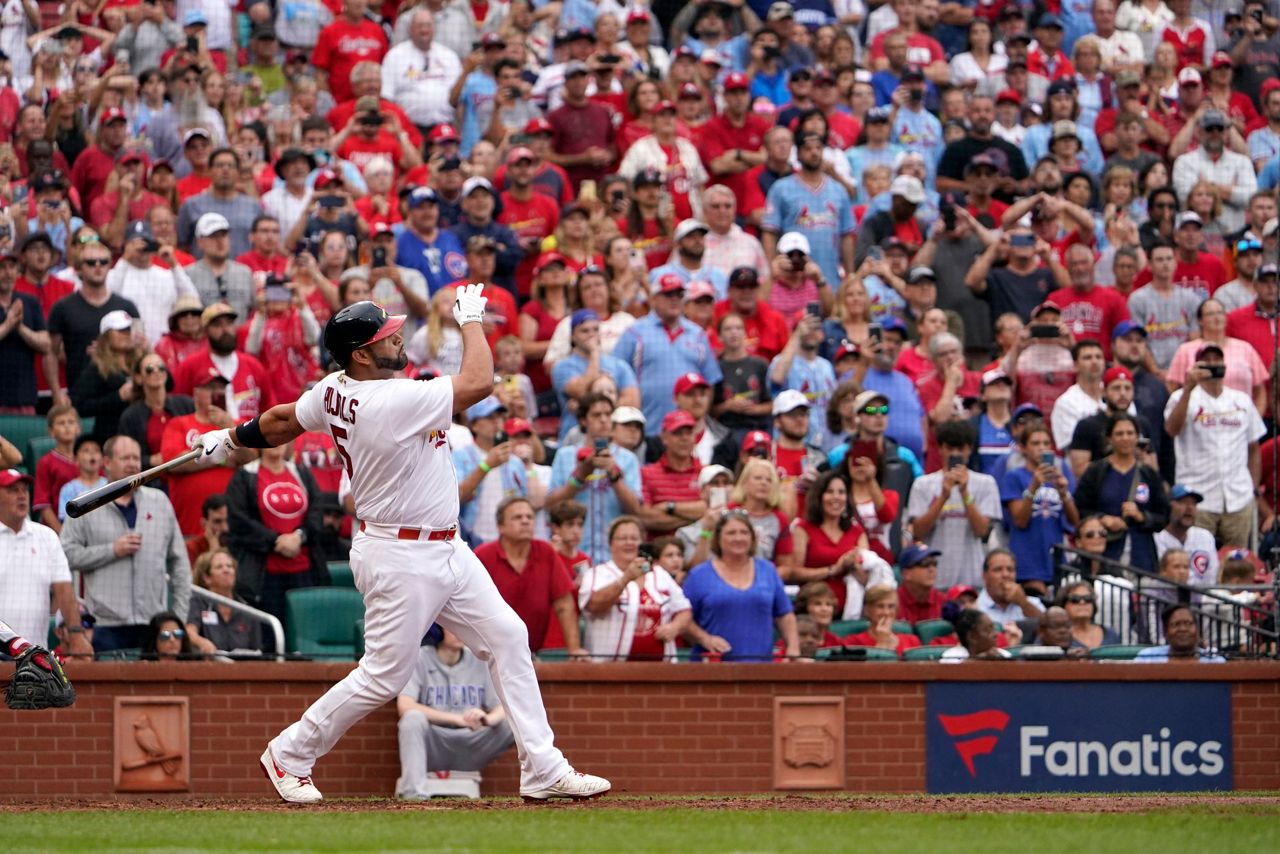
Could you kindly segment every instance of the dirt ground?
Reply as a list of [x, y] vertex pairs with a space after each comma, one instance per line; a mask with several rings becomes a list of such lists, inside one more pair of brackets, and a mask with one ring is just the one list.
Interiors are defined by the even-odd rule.
[[76, 799], [40, 800], [0, 801], [0, 813], [58, 810], [154, 810], [275, 812], [300, 810], [330, 812], [404, 811], [466, 811], [568, 809], [617, 809], [640, 810], [685, 809], [716, 811], [758, 811], [762, 810], [839, 812], [874, 811], [905, 813], [1130, 813], [1157, 810], [1197, 809], [1211, 811], [1217, 803], [1238, 814], [1243, 807], [1252, 807], [1260, 814], [1275, 814], [1280, 808], [1280, 793], [1273, 795], [1255, 795], [1206, 797], [1202, 795], [1025, 796], [820, 795], [670, 797], [658, 796], [613, 796], [586, 803], [556, 802], [529, 805], [515, 799], [438, 799], [424, 803], [409, 803], [391, 799], [334, 799], [317, 806], [293, 806], [265, 799], [167, 798]]

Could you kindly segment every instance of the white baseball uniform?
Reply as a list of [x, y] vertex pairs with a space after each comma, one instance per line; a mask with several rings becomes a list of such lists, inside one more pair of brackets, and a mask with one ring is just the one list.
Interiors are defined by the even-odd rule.
[[298, 399], [295, 416], [305, 430], [331, 433], [346, 468], [362, 530], [354, 537], [350, 557], [355, 582], [365, 601], [365, 653], [356, 669], [334, 686], [270, 744], [270, 751], [281, 770], [308, 777], [316, 760], [328, 752], [352, 725], [399, 694], [413, 674], [422, 637], [435, 621], [456, 635], [486, 663], [515, 737], [521, 768], [522, 795], [552, 786], [572, 770], [554, 743], [534, 671], [525, 625], [498, 592], [487, 571], [460, 537], [428, 539], [429, 534], [456, 529], [459, 506], [457, 482], [446, 432], [452, 422], [453, 394], [451, 377], [423, 381], [399, 379], [356, 381], [341, 372], [328, 375]]

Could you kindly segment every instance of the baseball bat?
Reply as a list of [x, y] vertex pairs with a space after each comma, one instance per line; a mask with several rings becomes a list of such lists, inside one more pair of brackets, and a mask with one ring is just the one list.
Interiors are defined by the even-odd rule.
[[173, 459], [129, 477], [122, 478], [87, 492], [68, 501], [66, 511], [67, 517], [78, 518], [93, 510], [112, 502], [135, 489], [150, 482], [171, 470], [201, 457], [204, 449], [197, 447]]

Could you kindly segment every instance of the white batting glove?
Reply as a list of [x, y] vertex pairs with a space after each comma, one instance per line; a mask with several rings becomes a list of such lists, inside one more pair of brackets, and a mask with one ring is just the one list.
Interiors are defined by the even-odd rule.
[[198, 447], [203, 450], [202, 460], [215, 464], [220, 464], [226, 461], [237, 449], [231, 429], [224, 429], [201, 434], [192, 445], [193, 449]]
[[457, 290], [456, 300], [453, 309], [453, 314], [459, 326], [469, 323], [479, 323], [483, 322], [487, 300], [482, 294], [485, 285], [479, 283], [461, 286]]

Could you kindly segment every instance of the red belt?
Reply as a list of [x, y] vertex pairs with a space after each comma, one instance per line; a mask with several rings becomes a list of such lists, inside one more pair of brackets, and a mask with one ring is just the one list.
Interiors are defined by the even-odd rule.
[[[407, 540], [447, 541], [453, 539], [457, 533], [457, 526], [444, 529], [423, 529], [408, 527], [401, 527], [396, 532], [397, 539]], [[361, 521], [359, 527], [360, 532], [366, 532], [366, 522]], [[382, 528], [391, 526], [378, 526]]]

